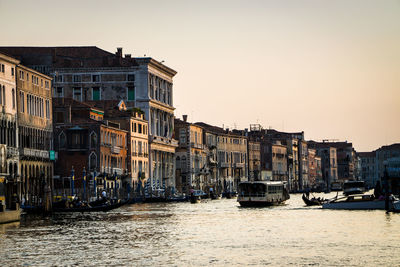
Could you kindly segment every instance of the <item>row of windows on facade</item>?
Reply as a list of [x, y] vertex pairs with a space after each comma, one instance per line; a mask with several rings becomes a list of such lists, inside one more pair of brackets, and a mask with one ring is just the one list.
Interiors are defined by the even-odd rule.
[[20, 148], [29, 148], [41, 150], [52, 150], [52, 133], [53, 132], [36, 129], [29, 127], [20, 126], [19, 129], [19, 144]]
[[[31, 76], [31, 81], [33, 85], [39, 86], [39, 80], [40, 80], [40, 85], [43, 89], [43, 85], [46, 89], [50, 89], [50, 81], [43, 81], [43, 79], [39, 79], [40, 78], [36, 76], [32, 75]], [[20, 80], [25, 80], [26, 77], [26, 81], [29, 82], [29, 74], [24, 72], [25, 71], [20, 70], [19, 72], [19, 76]]]
[[[5, 85], [1, 85], [0, 83], [0, 105], [6, 105], [6, 90]], [[12, 100], [12, 109], [15, 109], [16, 105], [15, 96], [15, 90], [16, 89], [12, 88], [12, 96], [11, 94]]]
[[242, 145], [243, 144], [245, 145], [247, 143], [246, 139], [234, 138], [227, 138], [223, 137], [219, 137], [217, 138], [218, 142], [225, 143], [238, 144]]
[[[101, 131], [101, 140], [102, 144], [121, 147], [126, 146], [126, 139], [121, 135], [109, 132], [105, 132]], [[79, 131], [71, 131], [70, 135], [70, 139], [69, 148], [85, 148], [85, 141], [86, 137], [84, 133], [80, 133]], [[62, 131], [59, 135], [59, 149], [65, 149], [67, 145], [67, 135]], [[97, 133], [92, 132], [89, 136], [90, 149], [94, 149], [97, 148]]]
[[123, 169], [123, 161], [125, 164], [126, 167], [126, 158], [125, 158], [118, 156], [114, 156], [108, 155], [101, 153], [100, 158], [100, 166], [103, 168], [109, 169], [113, 169], [117, 168], [119, 169]]
[[1, 121], [0, 122], [0, 143], [2, 144], [6, 144], [7, 146], [16, 147], [16, 135], [15, 137], [16, 131], [16, 123], [3, 120]]
[[[115, 146], [126, 147], [127, 145], [126, 143], [126, 139], [123, 135], [108, 131], [101, 131], [101, 142], [108, 145]], [[94, 132], [93, 134], [95, 134]]]
[[[99, 74], [75, 74], [73, 75], [72, 76], [72, 82], [75, 83], [81, 83], [82, 81], [82, 76], [90, 77], [90, 82], [101, 82], [102, 80], [107, 81], [113, 81]], [[67, 82], [67, 81], [69, 77], [70, 79], [71, 75], [63, 74], [65, 75], [56, 75], [53, 77], [55, 82], [58, 83], [62, 83]], [[124, 81], [134, 82], [135, 80], [135, 75], [133, 74], [127, 74], [126, 73]], [[121, 81], [120, 79], [116, 79], [115, 81]]]
[[[72, 93], [73, 99], [77, 101], [81, 101], [94, 100], [92, 101], [102, 100], [101, 93], [101, 88], [99, 87], [94, 87], [90, 88], [91, 90], [91, 98], [87, 97], [87, 92], [88, 88], [76, 87], [74, 87]], [[136, 99], [135, 92], [135, 87], [127, 87], [127, 95], [126, 100], [130, 101], [134, 101]], [[64, 97], [64, 88], [62, 87], [55, 87], [54, 90], [54, 97]]]
[[143, 154], [148, 155], [148, 144], [147, 142], [137, 141], [133, 141], [132, 144], [132, 156], [137, 156], [135, 155], [143, 156]]
[[220, 151], [218, 152], [219, 162], [224, 163], [231, 163], [229, 162], [236, 163], [245, 163], [246, 161], [247, 155], [246, 153], [234, 152], [230, 152]]
[[[26, 110], [29, 115], [36, 116], [43, 118], [50, 119], [50, 100], [30, 94], [27, 93], [26, 96], [27, 97], [26, 102]], [[24, 92], [20, 92], [20, 111], [21, 113], [25, 113], [25, 94]]]
[[[144, 161], [144, 162], [140, 160], [136, 161], [137, 160], [132, 160], [132, 172], [134, 173], [138, 173], [142, 178], [142, 172], [147, 173], [148, 165], [148, 163]], [[145, 178], [144, 176], [143, 178]]]
[[147, 126], [146, 124], [138, 123], [133, 123], [133, 121], [131, 127], [132, 131], [132, 132], [136, 133], [143, 134], [147, 135]]
[[148, 75], [149, 82], [150, 98], [154, 99], [167, 104], [169, 105], [173, 104], [171, 103], [172, 93], [172, 83], [170, 83], [154, 75], [150, 74]]

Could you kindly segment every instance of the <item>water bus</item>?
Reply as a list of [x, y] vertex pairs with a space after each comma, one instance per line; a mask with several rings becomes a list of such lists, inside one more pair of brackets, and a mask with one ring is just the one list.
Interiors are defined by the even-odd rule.
[[239, 184], [239, 193], [237, 199], [241, 206], [247, 207], [248, 206], [266, 206], [275, 205], [283, 203], [290, 198], [289, 193], [286, 182], [276, 181], [256, 181], [250, 182], [243, 182]]

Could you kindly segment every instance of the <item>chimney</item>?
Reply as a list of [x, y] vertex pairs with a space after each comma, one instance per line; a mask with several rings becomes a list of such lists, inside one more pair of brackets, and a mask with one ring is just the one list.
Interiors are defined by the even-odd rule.
[[125, 54], [125, 58], [131, 59], [129, 58], [131, 58], [131, 54]]
[[182, 118], [183, 116], [183, 121], [186, 122], [187, 122], [187, 116], [189, 115], [183, 115]]
[[117, 49], [116, 55], [120, 58], [122, 58], [122, 49], [123, 48], [119, 47]]

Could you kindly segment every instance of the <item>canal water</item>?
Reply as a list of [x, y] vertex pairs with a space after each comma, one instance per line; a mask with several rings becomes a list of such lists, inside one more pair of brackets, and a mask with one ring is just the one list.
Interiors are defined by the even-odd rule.
[[301, 266], [400, 266], [400, 214], [386, 213], [382, 211], [345, 211], [323, 210], [317, 207], [305, 207], [301, 199], [301, 195], [291, 195], [291, 199], [285, 205], [265, 208], [241, 208], [235, 199], [211, 200], [197, 204], [184, 203], [142, 204], [129, 205], [107, 213], [54, 215], [46, 218], [24, 216], [21, 223], [0, 226], [0, 266], [70, 266], [74, 265], [87, 266], [263, 266], [284, 266], [288, 265]]

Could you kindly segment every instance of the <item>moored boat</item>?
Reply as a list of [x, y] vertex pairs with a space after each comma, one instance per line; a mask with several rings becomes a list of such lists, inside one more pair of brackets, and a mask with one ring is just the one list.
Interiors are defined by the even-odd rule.
[[252, 182], [243, 182], [239, 184], [239, 192], [237, 200], [241, 206], [247, 207], [258, 206], [266, 206], [275, 205], [283, 203], [290, 198], [286, 183], [278, 181], [256, 181]]
[[53, 207], [53, 212], [90, 212], [109, 211], [120, 207], [128, 203], [129, 201], [130, 200], [126, 200], [124, 201], [119, 201], [115, 203], [111, 204], [109, 203], [105, 203], [100, 205], [94, 206], [86, 205], [88, 206], [65, 207]]
[[303, 202], [308, 206], [313, 206], [322, 205], [325, 201], [325, 200], [320, 198], [316, 198], [314, 197], [310, 199], [311, 198], [308, 198], [303, 192], [302, 198]]
[[0, 224], [6, 223], [15, 222], [20, 220], [21, 211], [16, 199], [13, 200], [8, 203], [6, 203], [6, 180], [4, 177], [0, 177]]

